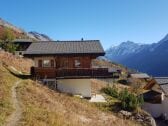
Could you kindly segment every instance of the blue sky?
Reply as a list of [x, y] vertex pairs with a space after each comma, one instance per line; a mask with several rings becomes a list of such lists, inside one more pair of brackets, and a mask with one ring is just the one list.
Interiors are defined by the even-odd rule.
[[150, 43], [159, 41], [163, 37], [168, 33], [168, 0], [0, 0], [1, 7], [0, 8], [0, 17], [28, 31], [35, 31], [46, 34], [55, 40], [78, 40], [82, 38], [87, 39], [100, 39], [105, 49], [112, 45], [116, 45], [124, 41], [130, 40], [135, 42], [142, 43]]

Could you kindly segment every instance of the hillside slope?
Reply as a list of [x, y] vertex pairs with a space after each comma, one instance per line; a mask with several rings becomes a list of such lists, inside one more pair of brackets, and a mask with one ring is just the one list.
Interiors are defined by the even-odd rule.
[[2, 66], [2, 64], [0, 61], [0, 126], [3, 126], [1, 125], [5, 124], [5, 119], [6, 121], [7, 117], [11, 115], [14, 110], [13, 106], [12, 105], [12, 94], [11, 90], [15, 81], [17, 81], [17, 78], [14, 76]]
[[[11, 67], [17, 67], [18, 71], [22, 71], [22, 67], [28, 68], [29, 66], [24, 63], [20, 67], [15, 64], [9, 63], [11, 57], [14, 63], [20, 62], [20, 60], [24, 60], [21, 62], [27, 62], [27, 60], [17, 58], [11, 55], [10, 55], [9, 59], [3, 59], [3, 62], [0, 57], [0, 116], [0, 125], [6, 124], [8, 119], [12, 113], [17, 111], [17, 109], [13, 107], [12, 92], [11, 93], [12, 88], [15, 88], [15, 91], [17, 99], [21, 108], [20, 109], [21, 113], [21, 117], [19, 121], [15, 120], [18, 126], [44, 126], [48, 125], [53, 126], [66, 126], [70, 125], [73, 126], [77, 126], [81, 125], [83, 126], [87, 125], [92, 126], [96, 125], [99, 126], [110, 126], [108, 125], [120, 126], [124, 124], [126, 126], [134, 126], [136, 122], [128, 120], [124, 120], [121, 118], [115, 116], [112, 112], [108, 112], [100, 110], [95, 105], [90, 103], [86, 100], [77, 98], [67, 94], [61, 93], [57, 91], [52, 90], [47, 87], [36, 82], [32, 80], [27, 79], [17, 78], [22, 75], [14, 69], [11, 69]], [[20, 83], [15, 87], [13, 87], [18, 80]], [[9, 54], [4, 52], [4, 55], [9, 55]]]
[[36, 32], [27, 32], [24, 30], [20, 28], [19, 28], [16, 26], [6, 21], [1, 18], [0, 19], [0, 40], [2, 36], [5, 31], [6, 28], [12, 32], [16, 38], [17, 39], [31, 39], [35, 41], [50, 41], [53, 40], [49, 37], [47, 35]]
[[28, 73], [30, 72], [30, 68], [33, 64], [33, 61], [29, 59], [25, 59], [24, 57], [24, 59], [20, 57], [16, 56], [13, 55], [13, 54], [3, 51], [0, 50], [0, 63], [2, 63], [6, 65], [11, 66], [15, 68], [24, 73]]
[[[18, 89], [19, 95], [23, 104], [23, 117], [20, 122], [25, 126], [26, 125], [27, 126], [32, 125], [36, 123], [36, 126], [46, 126], [44, 125], [56, 126], [73, 125], [71, 126], [87, 125], [91, 126], [98, 125], [98, 126], [111, 125], [118, 126], [122, 124], [122, 122], [119, 123], [120, 120], [123, 120], [109, 113], [105, 112], [103, 112], [97, 108], [93, 105], [84, 100], [83, 100], [69, 96], [65, 94], [50, 90], [46, 87], [42, 86], [31, 81], [27, 81], [18, 87]], [[132, 122], [126, 121], [124, 121], [125, 125], [132, 125]]]

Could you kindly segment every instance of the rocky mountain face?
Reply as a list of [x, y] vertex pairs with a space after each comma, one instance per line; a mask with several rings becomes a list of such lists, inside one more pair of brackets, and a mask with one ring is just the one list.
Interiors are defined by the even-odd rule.
[[121, 44], [117, 46], [113, 46], [107, 50], [106, 51], [106, 57], [111, 60], [114, 60], [118, 62], [123, 61], [121, 60], [125, 59], [130, 56], [138, 53], [142, 50], [148, 46], [149, 45], [135, 43], [130, 41], [126, 41], [128, 42], [122, 42]]
[[106, 51], [106, 58], [110, 59], [111, 60], [122, 64], [128, 67], [135, 69], [139, 71], [145, 72], [154, 76], [168, 76], [168, 53], [168, 36], [167, 34], [164, 38], [157, 43], [149, 44], [139, 44], [132, 42], [124, 42], [119, 45], [115, 47], [112, 47]]
[[52, 39], [47, 36], [47, 35], [36, 32], [27, 32], [22, 29], [17, 27], [10, 23], [6, 21], [1, 18], [0, 19], [0, 36], [2, 35], [5, 30], [5, 28], [7, 28], [11, 30], [17, 39], [31, 39], [37, 41], [51, 41]]
[[52, 41], [52, 39], [47, 36], [48, 35], [43, 34], [33, 31], [30, 32], [29, 31], [27, 35], [31, 38], [36, 39], [40, 41]]

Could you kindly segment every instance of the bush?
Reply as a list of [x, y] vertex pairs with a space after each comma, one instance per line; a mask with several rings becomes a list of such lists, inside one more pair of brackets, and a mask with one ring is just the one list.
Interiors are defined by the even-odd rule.
[[12, 53], [14, 53], [16, 51], [17, 47], [17, 45], [16, 45], [11, 42], [7, 43], [4, 43], [2, 47], [5, 51]]
[[0, 47], [6, 51], [13, 53], [15, 50], [16, 52], [17, 46], [18, 45], [16, 45], [12, 42], [15, 38], [15, 36], [11, 30], [12, 29], [6, 28], [0, 39]]
[[114, 87], [110, 87], [104, 88], [101, 90], [108, 95], [112, 96], [113, 97], [118, 98], [118, 95], [117, 88], [113, 86]]
[[131, 93], [130, 94], [127, 89], [124, 90], [119, 93], [119, 97], [118, 97], [120, 101], [121, 99], [121, 105], [122, 109], [126, 110], [131, 111], [136, 109], [143, 104], [143, 97], [141, 96], [137, 96]]
[[121, 108], [124, 110], [132, 111], [137, 109], [138, 107], [142, 105], [144, 101], [142, 96], [137, 96], [134, 94], [129, 92], [128, 89], [125, 89], [120, 92], [117, 91], [117, 88], [113, 86], [114, 87], [110, 87], [104, 88], [101, 90], [108, 95], [112, 97], [117, 98], [121, 101]]

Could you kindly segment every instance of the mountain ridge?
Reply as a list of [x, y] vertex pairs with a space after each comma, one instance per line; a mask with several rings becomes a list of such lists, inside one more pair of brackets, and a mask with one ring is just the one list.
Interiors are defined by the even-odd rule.
[[34, 31], [27, 32], [24, 30], [16, 26], [1, 18], [0, 19], [0, 36], [4, 33], [5, 29], [6, 28], [10, 29], [17, 39], [24, 39], [22, 38], [26, 39], [24, 38], [28, 39], [32, 39], [36, 41], [51, 41], [52, 39], [46, 35], [44, 34], [39, 33]]
[[[157, 42], [158, 43], [146, 44], [138, 45], [137, 43], [129, 44], [125, 44], [124, 49], [123, 46], [122, 48], [123, 44], [122, 42], [117, 48], [111, 48], [106, 51], [106, 58], [111, 60], [122, 64], [128, 67], [135, 69], [139, 71], [145, 72], [154, 76], [168, 76], [168, 72], [164, 69], [168, 67], [168, 60], [165, 58], [168, 54], [168, 49], [165, 47], [168, 47], [168, 33], [164, 38]], [[122, 52], [126, 51], [130, 52], [129, 53], [122, 54], [124, 53], [120, 53], [116, 55], [116, 52], [121, 48], [123, 49]], [[133, 47], [133, 51], [132, 49]]]

